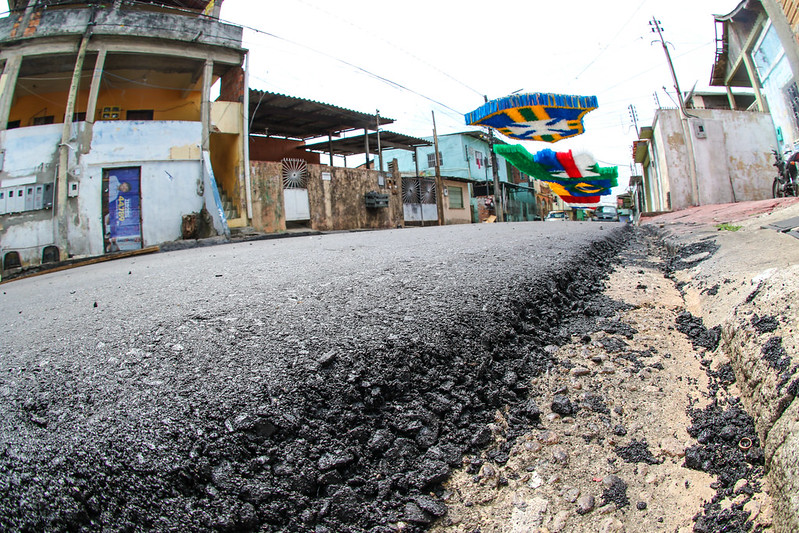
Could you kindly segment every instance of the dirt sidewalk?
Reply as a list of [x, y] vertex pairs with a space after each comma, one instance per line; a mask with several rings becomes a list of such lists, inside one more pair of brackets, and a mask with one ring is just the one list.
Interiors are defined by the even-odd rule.
[[[614, 313], [596, 322], [587, 334], [575, 323], [571, 344], [547, 347], [561, 363], [558, 369], [534, 380], [531, 392], [541, 413], [538, 429], [517, 439], [507, 457], [490, 452], [465, 459], [465, 467], [448, 483], [445, 495], [449, 511], [433, 531], [486, 532], [631, 531], [797, 531], [797, 442], [798, 435], [796, 345], [797, 309], [791, 305], [799, 260], [799, 240], [763, 227], [799, 214], [799, 203], [788, 201], [697, 210], [650, 219], [605, 285], [604, 297], [617, 306]], [[504, 439], [504, 414], [498, 411], [493, 429], [499, 443]]]

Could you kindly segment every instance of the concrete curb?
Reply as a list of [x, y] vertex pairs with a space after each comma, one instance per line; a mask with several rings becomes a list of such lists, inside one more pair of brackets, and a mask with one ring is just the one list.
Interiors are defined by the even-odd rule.
[[[765, 452], [767, 473], [774, 505], [776, 531], [799, 531], [799, 403], [796, 399], [796, 388], [799, 384], [796, 333], [798, 324], [796, 314], [789, 311], [799, 292], [793, 285], [799, 274], [799, 267], [790, 270], [774, 273], [767, 279], [753, 279], [754, 288], [745, 302], [736, 307], [734, 315], [723, 325], [721, 349], [729, 358], [735, 371], [743, 402], [754, 419]], [[757, 319], [771, 316], [781, 317], [775, 330], [767, 331], [757, 327]], [[785, 352], [775, 358], [779, 348]]]
[[[795, 215], [798, 205], [794, 202], [787, 208], [740, 220], [740, 231], [721, 231], [707, 219], [684, 216], [671, 223], [660, 221], [657, 225], [667, 234], [664, 239], [668, 253], [677, 255], [682, 247], [708, 241], [714, 241], [719, 247], [713, 255], [673, 274], [681, 287], [687, 307], [694, 315], [702, 317], [707, 328], [722, 325], [721, 352], [729, 358], [734, 370], [742, 402], [752, 416], [765, 452], [766, 478], [774, 509], [774, 530], [780, 532], [799, 532], [799, 403], [796, 399], [799, 389], [799, 310], [795, 304], [799, 295], [799, 242], [791, 237], [768, 228], [769, 223]], [[716, 206], [713, 212], [714, 222], [724, 218], [724, 213]], [[736, 213], [744, 206], [736, 206]]]

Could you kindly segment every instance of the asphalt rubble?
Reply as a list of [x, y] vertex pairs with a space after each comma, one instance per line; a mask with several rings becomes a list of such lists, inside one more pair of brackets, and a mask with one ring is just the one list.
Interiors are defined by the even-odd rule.
[[[680, 424], [693, 440], [664, 437], [657, 445], [637, 436], [646, 428], [629, 426], [627, 415], [634, 407], [613, 395], [634, 392], [661, 403], [670, 379], [659, 376], [671, 358], [648, 337], [638, 346], [640, 325], [626, 320], [637, 306], [605, 295], [609, 273], [623, 266], [647, 274], [632, 291], [652, 294], [652, 280], [680, 289], [675, 273], [696, 267], [715, 253], [713, 242], [666, 251], [662, 231], [627, 226], [615, 228], [565, 269], [502, 297], [502, 305], [490, 321], [474, 311], [452, 310], [451, 320], [413, 338], [390, 336], [366, 349], [343, 342], [316, 356], [312, 363], [295, 366], [282, 391], [259, 391], [255, 397], [199, 406], [188, 389], [174, 411], [184, 417], [162, 421], [161, 426], [131, 424], [117, 429], [97, 422], [95, 431], [78, 435], [68, 444], [46, 438], [50, 419], [66, 416], [63, 404], [43, 392], [33, 377], [28, 387], [9, 399], [19, 421], [43, 436], [22, 446], [0, 446], [0, 529], [20, 531], [130, 531], [155, 530], [370, 532], [445, 530], [472, 531], [522, 531], [635, 530], [632, 522], [662, 524], [674, 486], [656, 499], [657, 487], [666, 488], [660, 466], [683, 470], [675, 475], [684, 486], [707, 484], [702, 501], [691, 500], [690, 527], [695, 531], [762, 531], [771, 527], [762, 485], [764, 454], [760, 436], [735, 393], [735, 373], [717, 353], [721, 333], [679, 306], [668, 308], [672, 322], [649, 325], [678, 332], [693, 350], [684, 350], [705, 375], [708, 387], [688, 399], [683, 421], [661, 416], [664, 435]], [[131, 358], [184, 362], [181, 345], [137, 351]], [[600, 447], [601, 466], [581, 465], [579, 444]], [[780, 347], [775, 340], [766, 357], [787, 370]], [[509, 502], [500, 516], [488, 517], [484, 511], [504, 498]], [[74, 390], [77, 400], [92, 405], [92, 391]], [[595, 477], [569, 483], [569, 476], [595, 472]], [[606, 379], [594, 388], [583, 383], [592, 376]], [[143, 452], [128, 445], [132, 437], [145, 444]], [[757, 317], [762, 329], [777, 317]], [[624, 389], [634, 377], [643, 383]]]
[[[412, 337], [390, 336], [364, 349], [342, 340], [307, 364], [296, 365], [280, 391], [258, 390], [254, 397], [202, 402], [191, 376], [175, 376], [174, 395], [149, 401], [171, 404], [160, 412], [173, 414], [160, 421], [127, 420], [125, 397], [114, 399], [114, 383], [70, 381], [68, 368], [62, 368], [60, 396], [51, 395], [39, 368], [21, 368], [13, 390], [3, 391], [13, 421], [25, 427], [30, 440], [0, 447], [0, 529], [21, 531], [166, 530], [265, 531], [423, 531], [447, 511], [441, 486], [467, 453], [483, 449], [495, 439], [490, 426], [496, 409], [505, 409], [520, 433], [539, 418], [537, 403], [529, 397], [529, 380], [557, 364], [545, 347], [565, 341], [557, 327], [564, 313], [594, 313], [587, 304], [631, 229], [623, 228], [594, 243], [568, 271], [500, 297], [499, 317], [453, 309], [451, 320]], [[193, 366], [177, 332], [151, 331], [142, 336], [150, 342], [120, 355], [129, 369], [166, 366], [189, 370]], [[93, 411], [81, 432], [66, 440], [48, 433], [50, 427], [83, 415], [74, 409]], [[199, 314], [195, 318], [199, 325], [213, 318]], [[502, 458], [507, 446], [493, 452]], [[117, 376], [128, 380], [131, 369]]]

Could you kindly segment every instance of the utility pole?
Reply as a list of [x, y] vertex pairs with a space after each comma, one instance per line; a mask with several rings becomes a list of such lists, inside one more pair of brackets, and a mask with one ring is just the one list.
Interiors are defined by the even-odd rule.
[[440, 170], [439, 147], [437, 133], [434, 111], [431, 110], [433, 123], [434, 148], [435, 174], [436, 198], [438, 223], [440, 225], [444, 225], [443, 187], [443, 185]]
[[376, 111], [376, 127], [377, 147], [379, 163], [379, 170], [380, 172], [384, 171], [382, 148], [381, 150], [380, 127], [380, 121], [379, 108]]
[[[501, 222], [504, 220], [503, 213], [503, 207], [501, 203], [503, 197], [500, 189], [500, 185], [497, 158], [493, 150], [494, 139], [493, 130], [490, 126], [488, 127], [489, 133], [489, 156], [492, 168], [494, 188], [494, 204], [495, 208], [496, 222]], [[487, 104], [488, 100], [486, 95], [484, 95], [484, 100]]]
[[696, 206], [699, 205], [699, 197], [695, 155], [690, 123], [686, 112], [684, 98], [679, 86], [673, 63], [665, 40], [662, 33], [661, 22], [654, 17], [649, 23], [653, 33], [657, 33], [661, 45], [664, 51], [677, 94], [680, 111], [680, 116], [685, 144], [688, 151], [688, 163], [692, 189], [692, 205]]
[[632, 104], [631, 103], [628, 107], [631, 120], [635, 129], [635, 130], [636, 135], [638, 135], [639, 128], [638, 127], [637, 115], [637, 111], [634, 105]]

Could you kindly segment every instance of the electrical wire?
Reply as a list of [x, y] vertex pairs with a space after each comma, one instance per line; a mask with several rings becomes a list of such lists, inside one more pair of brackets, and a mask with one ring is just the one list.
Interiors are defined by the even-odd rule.
[[649, 0], [642, 0], [638, 7], [612, 38], [608, 42], [606, 46], [601, 49], [598, 53], [575, 77], [575, 79], [579, 79], [581, 75], [587, 71], [607, 50], [621, 34], [626, 28], [637, 14]]
[[396, 49], [413, 59], [439, 73], [481, 97], [486, 94], [484, 91], [478, 91], [464, 82], [456, 78], [438, 67], [430, 63], [398, 45], [367, 29], [355, 24], [350, 21], [310, 3], [304, 0], [295, 0], [319, 11], [328, 16], [334, 17], [366, 33], [383, 41], [383, 42]]
[[387, 78], [381, 75], [375, 73], [365, 68], [350, 62], [304, 44], [279, 36], [275, 34], [247, 26], [241, 26], [247, 29], [299, 47], [336, 61], [377, 80], [396, 88], [413, 94], [451, 111], [457, 114], [463, 115], [463, 113], [435, 99]]
[[[642, 71], [637, 74], [603, 89], [603, 90], [598, 92], [604, 92], [609, 91], [626, 83], [633, 80], [638, 78], [652, 71], [662, 68], [662, 65], [656, 65], [654, 66]], [[681, 54], [675, 57], [680, 58], [693, 53], [713, 43], [713, 41], [708, 41], [703, 44]]]

